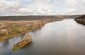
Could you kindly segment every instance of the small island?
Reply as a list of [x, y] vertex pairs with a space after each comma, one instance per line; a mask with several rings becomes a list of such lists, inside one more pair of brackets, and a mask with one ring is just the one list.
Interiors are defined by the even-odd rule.
[[24, 39], [16, 44], [14, 45], [12, 50], [14, 51], [20, 49], [24, 47], [32, 41], [32, 39], [31, 35], [27, 34], [26, 34]]

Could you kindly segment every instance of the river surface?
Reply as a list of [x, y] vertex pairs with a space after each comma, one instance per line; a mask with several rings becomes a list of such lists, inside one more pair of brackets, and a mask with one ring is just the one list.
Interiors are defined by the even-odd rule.
[[23, 39], [23, 35], [21, 38], [21, 36], [13, 38], [7, 41], [0, 43], [0, 55], [85, 55], [85, 26], [80, 24], [76, 23], [77, 22], [73, 20], [75, 19], [65, 19], [61, 21], [56, 21], [48, 23], [43, 27], [40, 29], [36, 31], [30, 33], [32, 36], [32, 42], [31, 44], [26, 46], [25, 48], [15, 51], [13, 51], [11, 50], [14, 44], [15, 44]]

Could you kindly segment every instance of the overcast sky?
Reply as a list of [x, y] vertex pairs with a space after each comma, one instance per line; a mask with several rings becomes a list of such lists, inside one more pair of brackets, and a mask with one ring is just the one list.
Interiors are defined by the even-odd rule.
[[5, 16], [18, 15], [69, 15], [67, 14], [72, 15], [76, 14], [74, 15], [79, 14], [85, 14], [85, 0], [0, 0], [0, 16], [4, 16], [7, 15]]

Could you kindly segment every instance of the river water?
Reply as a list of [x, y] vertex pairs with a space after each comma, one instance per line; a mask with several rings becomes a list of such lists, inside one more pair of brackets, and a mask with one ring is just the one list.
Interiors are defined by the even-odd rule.
[[2, 43], [0, 43], [0, 55], [85, 55], [85, 26], [80, 24], [76, 23], [77, 22], [73, 20], [75, 19], [65, 19], [61, 21], [56, 21], [48, 23], [43, 27], [40, 29], [36, 31], [30, 33], [32, 36], [32, 43], [24, 48], [16, 51], [12, 51], [11, 48], [12, 50], [13, 45], [22, 40], [23, 36], [21, 38], [21, 36], [13, 38], [9, 40]]

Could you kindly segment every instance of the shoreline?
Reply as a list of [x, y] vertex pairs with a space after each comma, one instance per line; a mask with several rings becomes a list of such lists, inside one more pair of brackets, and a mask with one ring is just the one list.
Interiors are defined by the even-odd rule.
[[[11, 38], [16, 37], [19, 35], [24, 34], [28, 32], [28, 33], [36, 30], [41, 28], [42, 27], [46, 24], [46, 23], [51, 22], [56, 20], [38, 20], [38, 21], [24, 24], [22, 25], [21, 26], [20, 23], [17, 23], [15, 26], [10, 25], [5, 27], [5, 28], [0, 29], [0, 42], [7, 40]], [[21, 25], [23, 23], [21, 21]], [[18, 25], [19, 24], [19, 25], [20, 26], [16, 26]]]
[[85, 15], [81, 16], [77, 18], [75, 18], [75, 21], [80, 24], [85, 25]]

